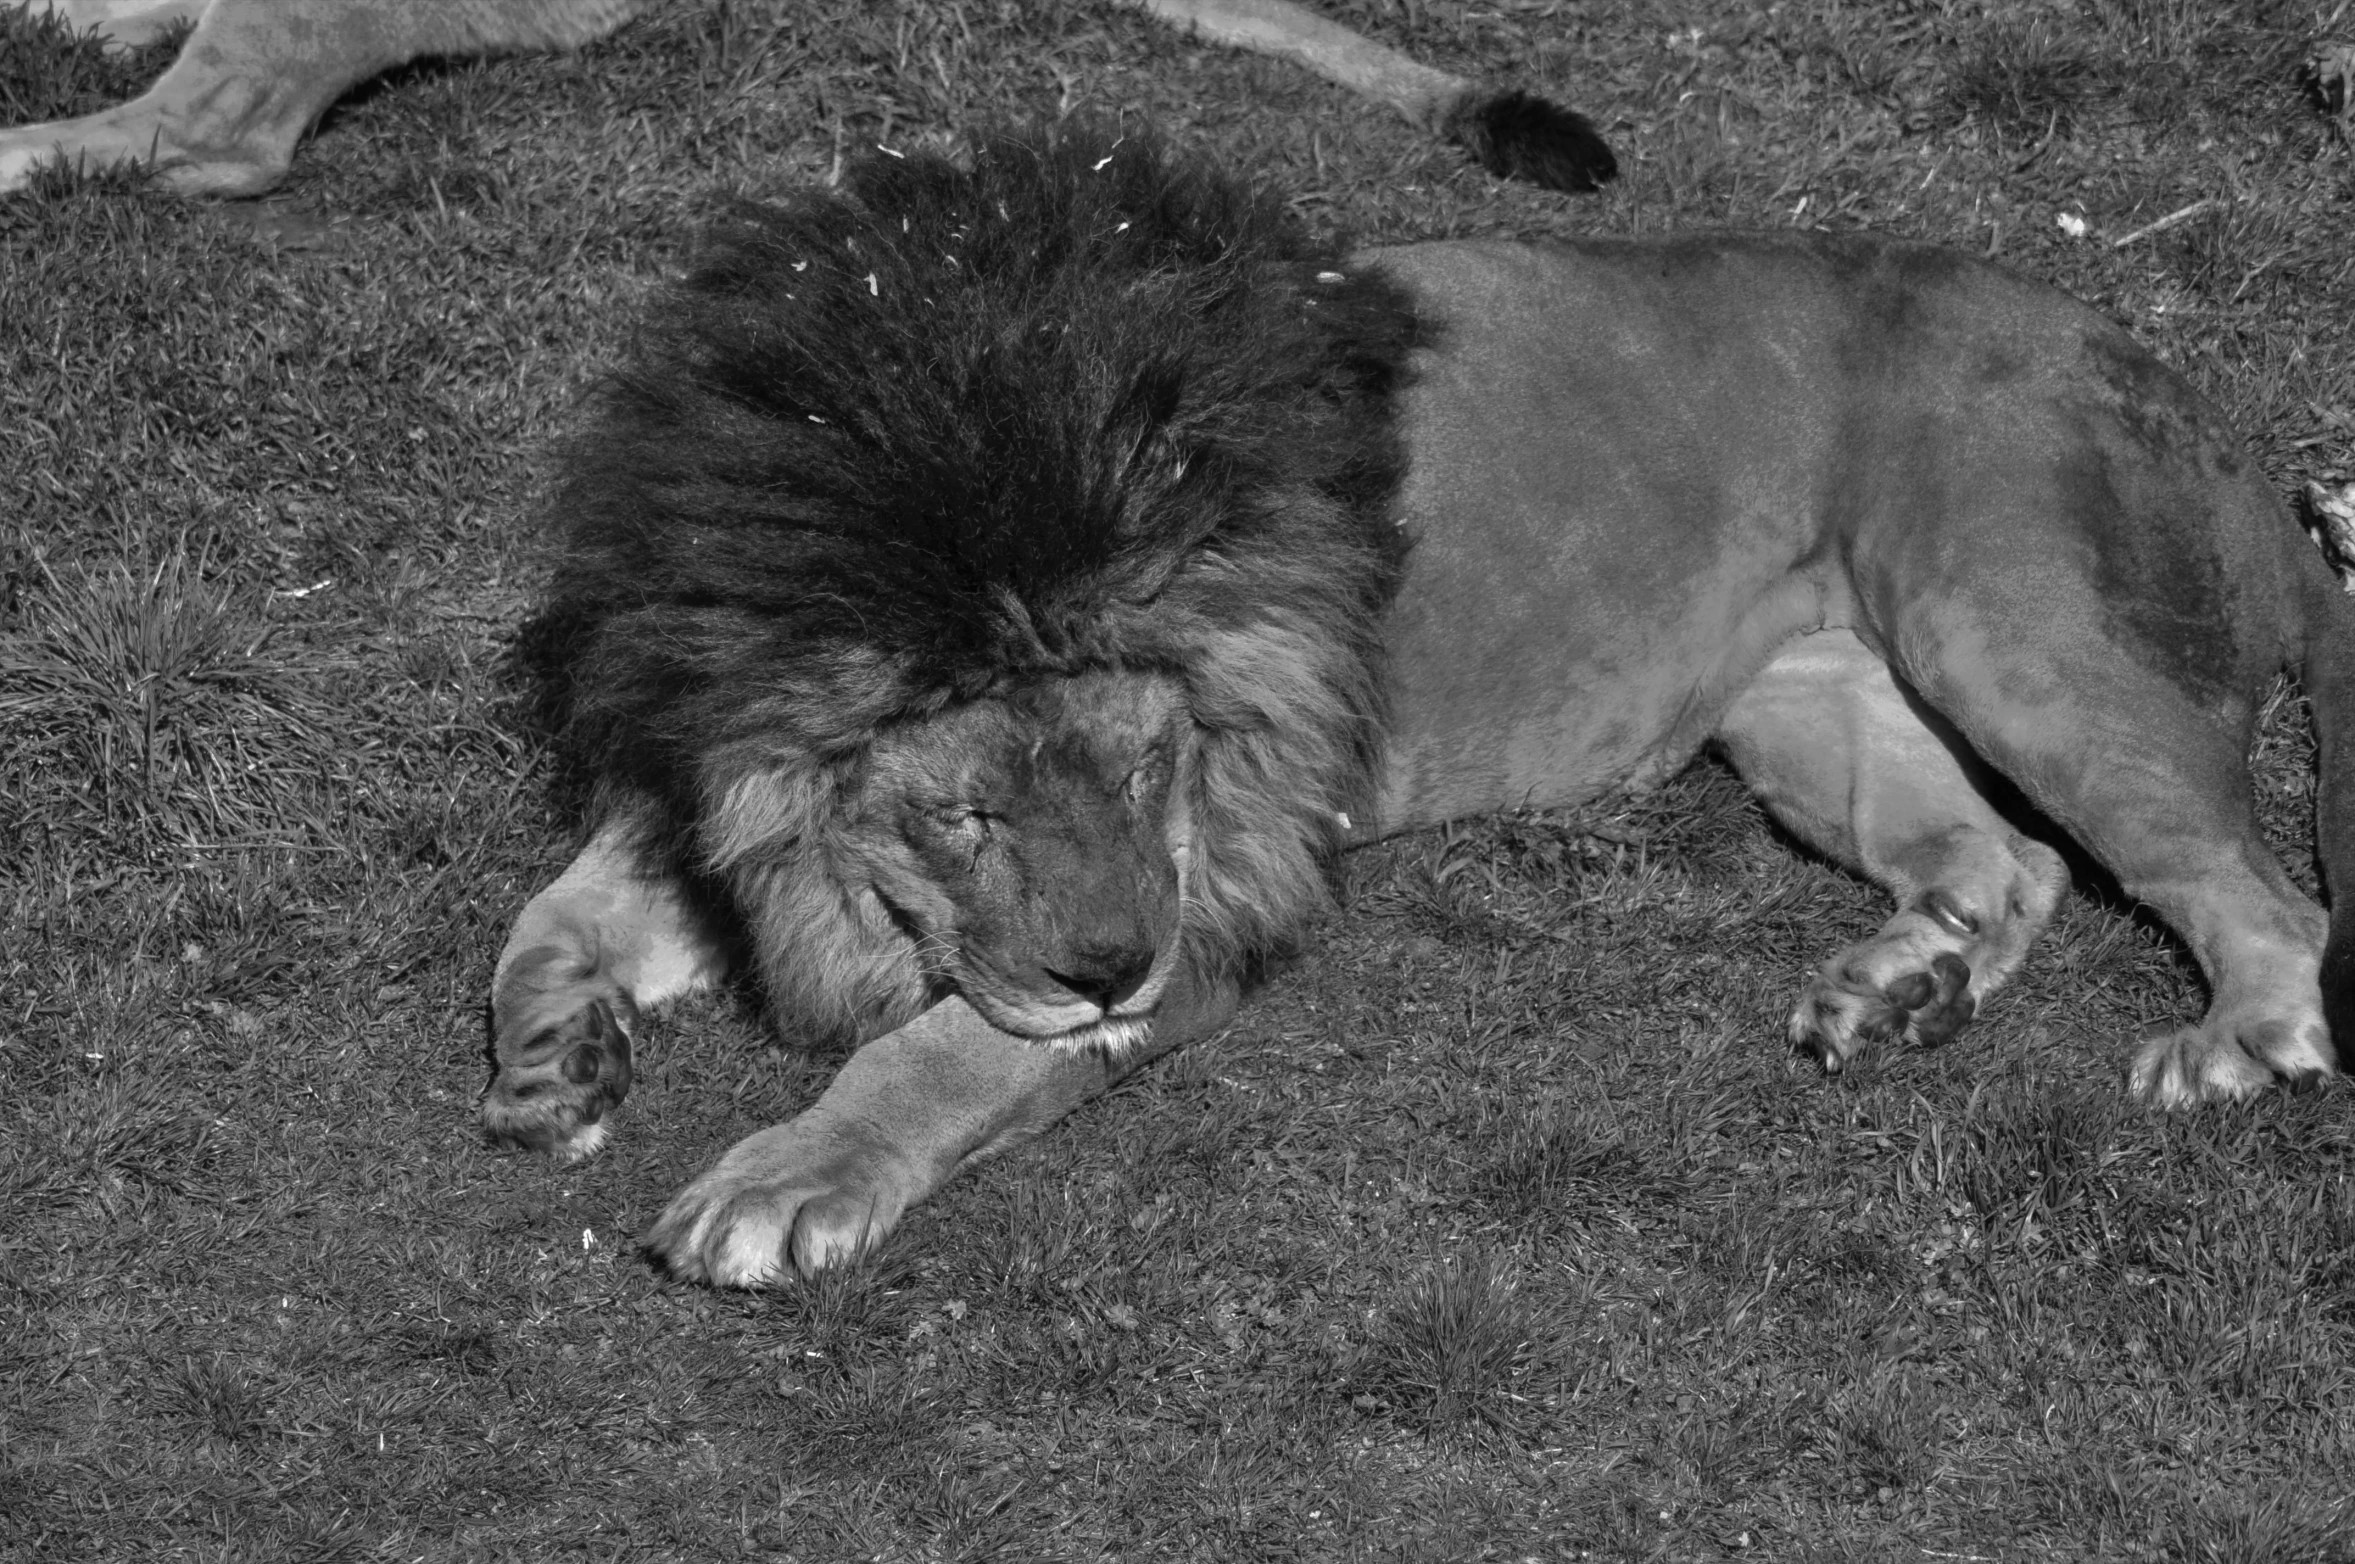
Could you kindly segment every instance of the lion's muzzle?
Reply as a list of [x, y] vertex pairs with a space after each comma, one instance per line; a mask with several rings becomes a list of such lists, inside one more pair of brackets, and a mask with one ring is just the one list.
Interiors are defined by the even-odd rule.
[[987, 949], [966, 949], [958, 983], [968, 1001], [999, 1029], [1036, 1040], [1057, 1042], [1100, 1026], [1148, 1020], [1157, 1005], [1177, 955], [1176, 940], [1160, 941], [1158, 927], [1141, 927], [1130, 938], [1066, 939], [1056, 947], [1008, 962]]
[[1040, 986], [1052, 985], [1108, 1014], [1118, 1011], [1142, 990], [1153, 974], [1157, 952], [1149, 945], [1098, 947], [1075, 951], [1063, 962], [1039, 967]]

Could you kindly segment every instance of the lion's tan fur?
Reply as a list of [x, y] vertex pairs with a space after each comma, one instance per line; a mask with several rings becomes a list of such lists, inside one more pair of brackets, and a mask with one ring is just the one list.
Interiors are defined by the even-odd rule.
[[[1319, 894], [1313, 865], [1347, 811], [1369, 832], [1408, 829], [1499, 806], [1564, 804], [1671, 769], [1714, 742], [1792, 832], [1884, 886], [1896, 908], [1878, 932], [1831, 954], [1800, 984], [1789, 1032], [1835, 1070], [1877, 1041], [1943, 1041], [1972, 1020], [2025, 958], [2065, 883], [2059, 855], [1991, 798], [1999, 773], [2182, 933], [2213, 989], [2206, 1017], [2136, 1048], [2124, 1073], [2143, 1100], [2182, 1107], [2335, 1071], [2330, 1005], [2348, 1013], [2346, 934], [2289, 881], [2252, 823], [2245, 749], [2258, 700], [2283, 665], [2305, 673], [2324, 753], [2318, 826], [2334, 881], [2354, 879], [2355, 616], [2217, 412], [2110, 323], [2056, 293], [1947, 252], [1864, 239], [1707, 237], [1642, 243], [1425, 245], [1374, 256], [1437, 325], [1398, 408], [1411, 466], [1395, 518], [1414, 537], [1405, 584], [1384, 625], [1391, 672], [1386, 762], [1371, 800], [1287, 787], [1302, 766], [1325, 777], [1350, 725], [1316, 719], [1332, 674], [1321, 645], [1269, 623], [1237, 635], [1208, 628], [1185, 694], [1207, 729], [1170, 844], [1186, 868], [1185, 939], [1243, 939], [1307, 915]], [[1110, 1080], [1122, 1062], [1104, 1052], [1030, 1050], [954, 996], [874, 1044], [804, 1116], [747, 1141], [671, 1204], [649, 1242], [683, 1276], [747, 1286], [852, 1253], [968, 1158], [1039, 1129]], [[1162, 997], [1139, 1055], [1221, 1023], [1237, 993], [1209, 963], [1207, 990]], [[527, 908], [517, 939], [563, 912], [559, 896]], [[695, 946], [692, 930], [639, 928], [634, 936]]]

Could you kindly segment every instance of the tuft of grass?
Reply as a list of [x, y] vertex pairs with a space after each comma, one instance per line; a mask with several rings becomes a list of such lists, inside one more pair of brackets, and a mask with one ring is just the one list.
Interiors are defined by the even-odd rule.
[[1941, 1170], [1942, 1185], [1960, 1196], [1982, 1219], [2053, 1217], [2100, 1193], [2099, 1177], [2123, 1109], [2116, 1095], [2036, 1081], [2028, 1084], [1997, 1083], [1973, 1095], [1958, 1126], [1952, 1164]]
[[1501, 1213], [1514, 1223], [1543, 1225], [1572, 1220], [1585, 1212], [1630, 1201], [1663, 1204], [1673, 1201], [1689, 1186], [1676, 1159], [1664, 1155], [1648, 1134], [1650, 1124], [1631, 1132], [1613, 1104], [1569, 1102], [1509, 1105], [1500, 1128], [1480, 1137], [1494, 1146], [1470, 1187], [1496, 1203]]
[[202, 1360], [188, 1359], [164, 1371], [164, 1398], [179, 1416], [203, 1433], [234, 1443], [248, 1442], [271, 1430], [275, 1415], [272, 1395], [246, 1367], [218, 1355]]
[[1887, 1507], [1902, 1494], [1922, 1490], [1938, 1475], [1943, 1444], [1943, 1403], [1923, 1375], [1885, 1362], [1828, 1398], [1820, 1411], [1826, 1453], [1846, 1483], [1849, 1496], [1859, 1502]]
[[1474, 1251], [1439, 1259], [1407, 1283], [1391, 1304], [1365, 1377], [1388, 1393], [1380, 1396], [1407, 1425], [1437, 1436], [1466, 1429], [1508, 1433], [1527, 1422], [1527, 1381], [1540, 1346], [1540, 1324], [1523, 1296], [1508, 1256], [1492, 1251]]
[[2268, 1564], [2272, 1561], [2308, 1560], [2325, 1561], [2355, 1557], [2355, 1503], [2343, 1497], [2279, 1489], [2243, 1499], [2202, 1504], [2186, 1513], [2178, 1509], [2167, 1518], [2148, 1547], [2147, 1557], [2211, 1564]]
[[94, 113], [137, 93], [175, 58], [190, 27], [176, 23], [151, 42], [127, 50], [104, 41], [95, 30], [77, 33], [59, 12], [45, 7], [13, 7], [0, 14], [0, 126], [36, 123]]
[[2031, 14], [2011, 25], [1995, 29], [1980, 38], [1944, 82], [1940, 96], [1952, 124], [1975, 120], [2016, 136], [2074, 133], [2080, 115], [2105, 93], [2092, 58], [2064, 40], [2063, 29], [2052, 16]]
[[0, 1240], [0, 1252], [39, 1245], [41, 1224], [64, 1219], [75, 1206], [87, 1203], [105, 1210], [152, 1193], [189, 1193], [215, 1126], [178, 1095], [133, 1077], [105, 1077], [76, 1084], [56, 1096], [11, 1105], [9, 1133], [0, 1142], [0, 1211], [13, 1238]]
[[48, 569], [0, 647], [0, 790], [0, 815], [27, 830], [54, 820], [78, 820], [127, 838], [180, 848], [272, 834], [310, 811], [321, 774], [334, 771], [340, 724], [320, 713], [323, 660], [270, 654], [275, 628], [253, 596], [216, 577], [207, 554], [179, 542], [156, 563]]

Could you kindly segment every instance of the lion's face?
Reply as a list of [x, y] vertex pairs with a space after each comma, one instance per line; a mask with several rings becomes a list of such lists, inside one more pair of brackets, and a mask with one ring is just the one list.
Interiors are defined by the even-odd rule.
[[1020, 1035], [1063, 1042], [1120, 1044], [1152, 1013], [1176, 960], [1188, 829], [1182, 780], [1194, 727], [1180, 693], [1169, 679], [1133, 673], [1099, 673], [1035, 683], [1002, 698], [972, 702], [879, 736], [853, 794], [854, 834], [874, 888], [915, 940], [926, 973], [955, 986], [993, 1025]]

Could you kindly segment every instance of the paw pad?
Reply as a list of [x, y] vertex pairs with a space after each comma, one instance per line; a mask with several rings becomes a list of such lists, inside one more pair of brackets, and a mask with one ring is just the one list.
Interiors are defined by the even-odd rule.
[[594, 997], [558, 1023], [541, 1030], [518, 1045], [504, 1040], [499, 1044], [500, 1071], [486, 1092], [481, 1109], [482, 1121], [493, 1142], [578, 1158], [596, 1147], [606, 1115], [625, 1098], [634, 1080], [630, 1041], [612, 1003]]
[[[1949, 1041], [1975, 1016], [1976, 1001], [1969, 992], [1970, 968], [1962, 958], [1950, 952], [1940, 952], [1933, 960], [1930, 972], [1910, 974], [1892, 986], [1888, 996], [1909, 1013], [1909, 1034], [1921, 1044], [1934, 1045]], [[1898, 1001], [1894, 989], [1903, 985], [1911, 996], [1910, 1001]]]

